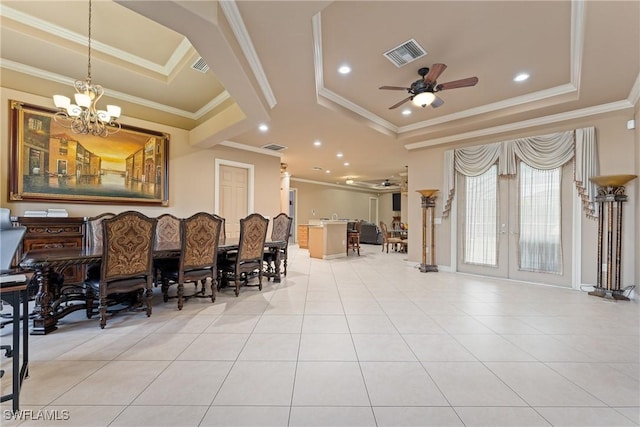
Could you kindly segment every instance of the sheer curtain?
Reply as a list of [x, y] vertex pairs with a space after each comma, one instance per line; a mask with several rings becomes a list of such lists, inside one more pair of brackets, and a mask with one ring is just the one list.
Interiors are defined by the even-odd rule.
[[465, 176], [465, 191], [464, 198], [465, 202], [464, 253], [464, 263], [491, 266], [497, 266], [497, 209], [498, 185], [497, 166], [493, 165], [483, 174], [476, 176]]
[[560, 197], [561, 179], [561, 168], [542, 170], [536, 169], [520, 161], [519, 174], [519, 213], [520, 219], [519, 242], [519, 266], [521, 270], [560, 274], [562, 273], [561, 222], [561, 201]]

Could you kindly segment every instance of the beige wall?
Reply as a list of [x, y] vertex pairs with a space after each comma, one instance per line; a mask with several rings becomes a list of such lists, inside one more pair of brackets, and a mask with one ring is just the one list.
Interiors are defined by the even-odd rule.
[[[430, 188], [443, 188], [443, 156], [445, 150], [464, 146], [503, 141], [520, 136], [540, 135], [582, 127], [595, 126], [597, 133], [601, 174], [638, 173], [638, 131], [626, 130], [626, 122], [633, 117], [633, 109], [595, 117], [590, 117], [554, 125], [465, 141], [459, 143], [412, 151], [409, 162], [408, 218], [410, 229], [419, 230], [421, 226], [421, 216], [420, 197], [416, 190]], [[623, 270], [622, 286], [626, 287], [634, 283], [639, 274], [635, 265], [638, 258], [638, 245], [631, 236], [638, 236], [640, 203], [638, 192], [639, 180], [637, 179], [626, 186], [630, 201], [625, 203], [624, 209]], [[581, 284], [596, 284], [597, 222], [582, 216], [582, 271]], [[436, 224], [436, 252], [437, 264], [445, 267], [451, 265], [451, 220], [445, 217], [440, 224]], [[409, 242], [408, 259], [413, 262], [421, 262], [421, 234], [412, 233]], [[441, 219], [442, 207], [444, 195], [439, 192], [436, 210], [436, 220]]]
[[170, 134], [169, 153], [169, 207], [151, 206], [101, 205], [73, 203], [56, 204], [50, 203], [9, 202], [7, 193], [9, 162], [8, 158], [9, 136], [8, 130], [9, 98], [28, 103], [44, 106], [54, 106], [50, 99], [2, 88], [0, 113], [1, 147], [0, 206], [10, 208], [13, 215], [22, 215], [26, 209], [66, 208], [71, 216], [92, 216], [107, 211], [116, 213], [130, 209], [134, 209], [153, 217], [168, 212], [180, 217], [185, 217], [200, 211], [214, 212], [215, 160], [220, 159], [235, 161], [254, 165], [255, 179], [254, 205], [255, 211], [272, 218], [280, 212], [280, 157], [220, 146], [208, 149], [200, 149], [189, 146], [187, 131], [154, 123], [133, 119], [125, 116], [121, 119], [122, 123], [163, 132]]
[[[297, 180], [292, 178], [289, 187], [297, 189], [297, 224], [304, 224], [312, 219], [331, 218], [333, 213], [337, 213], [339, 219], [358, 219], [369, 220], [369, 197], [379, 197], [378, 193], [352, 190], [336, 186], [319, 184], [310, 182]], [[383, 204], [386, 203], [384, 198], [379, 199], [379, 215], [385, 214]], [[388, 200], [389, 212], [391, 205], [391, 195]]]

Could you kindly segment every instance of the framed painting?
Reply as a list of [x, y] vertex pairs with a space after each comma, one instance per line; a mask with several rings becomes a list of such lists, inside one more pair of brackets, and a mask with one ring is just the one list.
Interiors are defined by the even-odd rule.
[[168, 156], [169, 134], [123, 125], [120, 131], [105, 137], [74, 133], [54, 120], [55, 110], [10, 100], [10, 123], [9, 200], [56, 202], [137, 205], [157, 205], [168, 206]]

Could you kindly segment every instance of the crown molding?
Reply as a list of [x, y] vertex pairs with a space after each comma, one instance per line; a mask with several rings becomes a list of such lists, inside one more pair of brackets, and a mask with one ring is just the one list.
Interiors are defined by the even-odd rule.
[[633, 108], [633, 104], [627, 100], [623, 100], [606, 104], [552, 115], [483, 129], [419, 142], [405, 145], [404, 147], [409, 151], [422, 148], [435, 146], [458, 141], [468, 139], [491, 135], [533, 127], [542, 125], [546, 125], [560, 122], [575, 119]]
[[306, 179], [292, 177], [290, 177], [290, 181], [295, 182], [301, 182], [311, 184], [324, 186], [337, 188], [348, 191], [353, 191], [367, 193], [380, 193], [380, 191], [371, 189], [359, 188], [355, 188], [346, 184], [342, 185], [343, 184], [338, 184], [325, 182]]
[[637, 105], [639, 100], [640, 100], [640, 74], [639, 72], [636, 78], [636, 79], [627, 99], [633, 106]]
[[227, 0], [218, 2], [240, 46], [247, 61], [270, 108], [274, 108], [277, 103], [276, 99], [250, 37], [240, 13], [234, 0]]
[[323, 72], [322, 34], [321, 23], [321, 11], [312, 17], [314, 65], [316, 84], [316, 95], [347, 109], [357, 114], [367, 120], [373, 125], [380, 126], [393, 133], [397, 137], [406, 132], [421, 130], [434, 125], [488, 113], [532, 102], [550, 98], [575, 92], [577, 97], [580, 86], [582, 59], [585, 31], [585, 0], [571, 0], [571, 27], [570, 70], [569, 83], [555, 87], [489, 104], [433, 119], [405, 126], [398, 127], [324, 87]]
[[323, 87], [317, 94], [317, 95], [342, 106], [365, 118], [371, 122], [383, 127], [391, 131], [395, 134], [398, 134], [399, 128], [388, 121], [370, 112], [359, 105], [354, 103], [330, 90]]
[[[92, 50], [100, 52], [130, 64], [136, 68], [143, 68], [168, 78], [175, 69], [193, 49], [186, 37], [182, 37], [182, 41], [173, 52], [165, 64], [159, 64], [106, 44], [92, 39]], [[0, 6], [0, 16], [2, 16], [39, 31], [43, 31], [76, 44], [86, 47], [89, 42], [86, 35], [73, 32], [44, 20], [32, 16], [16, 10], [5, 5]]]
[[220, 145], [244, 151], [252, 152], [265, 155], [281, 158], [283, 157], [282, 153], [277, 152], [259, 147], [255, 147], [243, 144], [228, 140], [225, 140], [216, 145]]
[[400, 134], [452, 121], [470, 117], [495, 111], [546, 99], [578, 91], [572, 84], [565, 84], [563, 85], [524, 95], [466, 110], [455, 113], [442, 117], [423, 121], [415, 124], [403, 126], [399, 130]]
[[[184, 110], [175, 108], [146, 99], [133, 96], [125, 93], [104, 88], [104, 92], [107, 96], [124, 101], [129, 102], [160, 111], [193, 120], [197, 120], [231, 97], [226, 90], [194, 113]], [[50, 81], [66, 85], [73, 87], [75, 80], [68, 77], [12, 61], [0, 58], [0, 69], [7, 69]]]

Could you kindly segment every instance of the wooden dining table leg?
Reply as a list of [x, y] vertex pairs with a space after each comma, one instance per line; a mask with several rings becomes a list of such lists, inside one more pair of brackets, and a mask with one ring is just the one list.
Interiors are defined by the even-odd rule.
[[45, 335], [57, 329], [57, 318], [52, 313], [52, 295], [50, 289], [49, 279], [50, 271], [51, 270], [47, 267], [35, 269], [35, 280], [37, 281], [39, 289], [35, 298], [36, 308], [36, 316], [33, 320], [32, 335]]
[[275, 263], [274, 279], [274, 283], [279, 283], [281, 282], [280, 273], [281, 255], [281, 251], [278, 247], [275, 253], [275, 258], [274, 265]]

